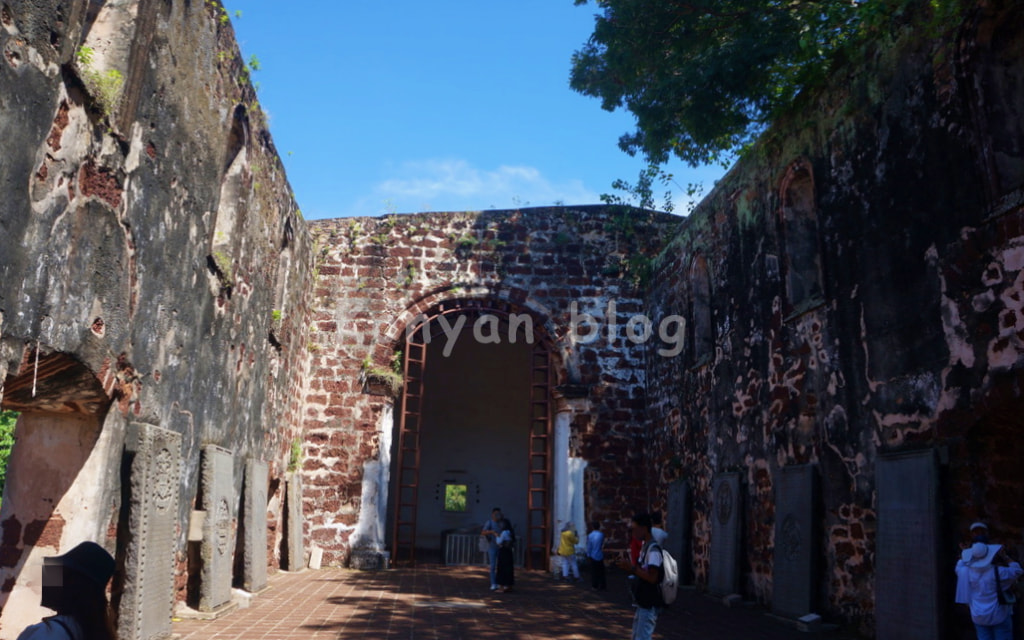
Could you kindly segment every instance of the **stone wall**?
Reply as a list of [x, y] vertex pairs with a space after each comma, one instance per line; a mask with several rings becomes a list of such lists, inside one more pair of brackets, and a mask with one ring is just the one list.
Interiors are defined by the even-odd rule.
[[[539, 318], [539, 328], [551, 339], [557, 378], [558, 410], [571, 412], [570, 456], [588, 460], [588, 516], [617, 521], [648, 500], [642, 478], [627, 461], [639, 457], [646, 398], [642, 351], [626, 337], [626, 321], [642, 309], [638, 290], [626, 264], [630, 257], [656, 251], [660, 236], [679, 219], [660, 215], [643, 222], [633, 211], [593, 206], [401, 216], [323, 221], [312, 223], [320, 248], [311, 342], [312, 373], [305, 401], [305, 513], [310, 541], [325, 549], [324, 562], [344, 563], [359, 516], [364, 461], [380, 459], [381, 439], [390, 441], [395, 403], [391, 397], [364, 392], [365, 373], [374, 367], [387, 369], [396, 350], [403, 349], [406, 326], [418, 315], [445, 301], [472, 300], [502, 304]], [[593, 315], [602, 333], [591, 342], [574, 338], [571, 323], [574, 303], [578, 312]], [[616, 327], [609, 341], [609, 302]]]
[[[23, 618], [35, 615], [39, 595], [23, 585], [36, 580], [40, 557], [88, 538], [98, 540], [119, 556], [114, 603], [123, 585], [136, 579], [125, 550], [133, 533], [126, 525], [131, 493], [132, 422], [158, 426], [182, 435], [181, 474], [172, 484], [179, 492], [175, 548], [162, 557], [178, 559], [180, 599], [188, 582], [185, 538], [199, 483], [201, 445], [217, 445], [233, 453], [235, 490], [232, 527], [237, 519], [245, 459], [268, 460], [274, 490], [289, 464], [289, 443], [298, 437], [299, 398], [289, 391], [304, 379], [307, 278], [312, 269], [311, 245], [223, 10], [217, 2], [6, 0], [0, 4], [0, 132], [4, 158], [0, 170], [0, 387], [3, 407], [23, 412], [0, 519], [0, 607], [5, 603], [0, 637], [14, 637]], [[53, 487], [18, 480], [28, 473], [45, 474], [49, 468], [85, 469], [76, 477], [53, 476]], [[272, 499], [271, 526], [280, 521], [281, 503]]]
[[[645, 299], [651, 314], [678, 313], [689, 318], [690, 342], [680, 360], [647, 358], [655, 487], [683, 477], [694, 487], [694, 559], [697, 583], [707, 584], [713, 544], [711, 482], [716, 474], [737, 471], [743, 476], [742, 594], [763, 603], [772, 602], [776, 484], [781, 468], [813, 462], [821, 478], [820, 567], [815, 577], [821, 613], [856, 622], [870, 635], [875, 631], [877, 492], [875, 469], [879, 455], [932, 448], [941, 462], [940, 575], [947, 575], [969, 521], [987, 519], [997, 539], [1019, 549], [1024, 541], [1024, 515], [1019, 504], [1024, 478], [1012, 467], [1022, 452], [1015, 430], [1021, 405], [1024, 190], [1023, 14], [1013, 3], [993, 2], [966, 10], [963, 26], [939, 37], [922, 29], [897, 31], [897, 42], [867, 63], [837, 74], [833, 89], [805, 99], [795, 115], [777, 124], [697, 209], [658, 259], [655, 283]], [[942, 602], [952, 603], [951, 583], [940, 584]]]

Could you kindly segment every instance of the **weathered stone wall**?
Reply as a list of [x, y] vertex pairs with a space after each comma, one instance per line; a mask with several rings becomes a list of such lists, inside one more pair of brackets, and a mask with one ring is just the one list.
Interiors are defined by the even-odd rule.
[[[658, 235], [676, 224], [679, 218], [659, 216], [641, 225], [634, 214], [596, 206], [446, 214], [436, 213], [366, 219], [318, 221], [313, 224], [320, 248], [311, 342], [312, 368], [305, 409], [306, 459], [303, 478], [306, 522], [311, 542], [325, 549], [324, 562], [344, 563], [359, 515], [364, 461], [379, 459], [382, 434], [393, 429], [391, 397], [364, 393], [364, 363], [386, 369], [396, 349], [403, 348], [406, 325], [441, 302], [465, 299], [506, 304], [540, 318], [554, 350], [560, 410], [572, 412], [571, 456], [588, 459], [588, 517], [618, 520], [649, 500], [637, 465], [623, 463], [639, 455], [645, 407], [642, 350], [626, 338], [626, 321], [641, 310], [640, 294], [624, 265], [630, 257], [657, 249]], [[592, 314], [601, 326], [601, 336], [588, 345], [572, 337], [572, 303], [580, 313]], [[613, 302], [616, 330], [610, 343], [607, 335], [609, 302]]]
[[[697, 583], [708, 584], [713, 474], [739, 470], [743, 476], [743, 594], [763, 603], [772, 600], [776, 481], [781, 467], [816, 463], [821, 478], [820, 571], [816, 578], [821, 611], [874, 630], [876, 504], [875, 464], [880, 454], [934, 448], [941, 459], [944, 559], [952, 559], [970, 521], [982, 518], [992, 523], [994, 538], [1018, 548], [1024, 541], [1023, 478], [1017, 469], [1023, 448], [1016, 428], [1022, 408], [1024, 261], [1024, 127], [1024, 13], [1012, 3], [993, 2], [965, 11], [964, 24], [939, 37], [921, 30], [900, 32], [895, 46], [837, 76], [832, 89], [805, 100], [798, 114], [779, 124], [717, 185], [658, 259], [655, 282], [646, 299], [650, 314], [680, 313], [689, 318], [690, 334], [686, 353], [678, 359], [647, 358], [656, 487], [686, 477], [694, 488], [694, 558]], [[951, 584], [942, 584], [944, 602], [952, 602]]]
[[[199, 481], [200, 445], [214, 444], [233, 452], [236, 513], [246, 457], [269, 461], [273, 490], [289, 464], [289, 443], [298, 436], [299, 397], [289, 391], [304, 379], [307, 278], [313, 267], [311, 246], [222, 7], [216, 2], [5, 0], [0, 6], [0, 138], [3, 142], [0, 182], [0, 377], [3, 407], [23, 412], [2, 514], [0, 607], [30, 576], [39, 557], [87, 538], [100, 540], [124, 562], [128, 497], [126, 435], [130, 421], [155, 425], [182, 434], [182, 474], [173, 484], [180, 490], [176, 552], [181, 590], [186, 583], [185, 539]], [[91, 471], [61, 482], [48, 495], [18, 474], [46, 474], [46, 468], [19, 469], [19, 461], [38, 462], [21, 435], [67, 439], [71, 422], [99, 432], [75, 441], [72, 457], [49, 459], [51, 467], [72, 463]], [[4, 609], [2, 637], [16, 634], [11, 605]], [[27, 503], [51, 500], [52, 512], [27, 515]], [[82, 491], [91, 496], [85, 509], [70, 499]], [[271, 525], [279, 521], [280, 501], [272, 498]], [[114, 598], [121, 583], [134, 577], [118, 574]], [[38, 595], [23, 598], [34, 608]]]

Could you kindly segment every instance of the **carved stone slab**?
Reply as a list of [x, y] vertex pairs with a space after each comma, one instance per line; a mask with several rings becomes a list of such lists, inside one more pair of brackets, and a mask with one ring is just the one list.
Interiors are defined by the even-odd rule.
[[293, 473], [287, 478], [286, 499], [286, 548], [287, 554], [285, 560], [286, 570], [291, 571], [299, 571], [303, 569], [305, 560], [303, 542], [302, 491], [299, 474]]
[[818, 556], [815, 543], [817, 539], [816, 496], [816, 470], [814, 465], [800, 465], [782, 468], [776, 480], [776, 513], [773, 567], [773, 610], [776, 614], [792, 618], [799, 618], [815, 610], [816, 560]]
[[[876, 636], [878, 640], [921, 640], [941, 637], [940, 620], [939, 528], [938, 471], [934, 451], [879, 457], [876, 468], [876, 481], [878, 510], [877, 523], [875, 599], [876, 615]], [[952, 571], [953, 563], [949, 562], [941, 570]]]
[[130, 473], [129, 524], [132, 533], [126, 549], [124, 590], [120, 604], [119, 625], [122, 640], [145, 640], [170, 637], [174, 598], [174, 577], [177, 522], [181, 472], [181, 434], [147, 424], [133, 423], [131, 427], [135, 441], [135, 451]]
[[727, 595], [737, 593], [739, 589], [740, 550], [740, 515], [743, 504], [740, 493], [740, 477], [738, 473], [724, 473], [716, 476], [713, 482], [711, 506], [711, 538], [709, 588], [714, 595]]
[[234, 502], [233, 459], [230, 451], [211, 445], [203, 448], [202, 479], [203, 498], [202, 507], [206, 514], [203, 530], [203, 539], [200, 545], [200, 555], [202, 563], [199, 594], [199, 611], [212, 611], [231, 602], [234, 537], [233, 525], [235, 516], [232, 506]]
[[680, 584], [692, 584], [693, 580], [692, 559], [692, 515], [690, 485], [686, 479], [676, 479], [670, 483], [668, 491], [668, 500], [665, 524], [669, 536], [666, 542], [666, 548], [677, 560]]
[[261, 591], [267, 584], [267, 510], [268, 466], [266, 462], [250, 459], [246, 461], [244, 484], [245, 484], [243, 521], [244, 539], [243, 588], [250, 592]]

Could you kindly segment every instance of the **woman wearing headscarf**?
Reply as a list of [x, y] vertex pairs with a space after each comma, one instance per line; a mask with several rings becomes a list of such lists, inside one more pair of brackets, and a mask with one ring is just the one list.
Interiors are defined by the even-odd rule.
[[94, 542], [83, 542], [63, 555], [44, 558], [41, 605], [54, 610], [56, 615], [43, 619], [40, 623], [28, 627], [18, 636], [18, 640], [117, 640], [106, 594], [106, 586], [114, 571], [115, 561], [104, 548]]
[[510, 591], [514, 586], [514, 550], [515, 536], [510, 521], [503, 518], [499, 525], [500, 529], [496, 541], [498, 545], [498, 551], [496, 571], [497, 591], [502, 592]]
[[964, 550], [956, 566], [957, 581], [956, 602], [969, 605], [972, 619], [975, 625], [978, 640], [1012, 640], [1012, 604], [1007, 603], [1003, 592], [1014, 584], [1024, 573], [1020, 565], [1009, 558], [1001, 545], [976, 542], [969, 548]]

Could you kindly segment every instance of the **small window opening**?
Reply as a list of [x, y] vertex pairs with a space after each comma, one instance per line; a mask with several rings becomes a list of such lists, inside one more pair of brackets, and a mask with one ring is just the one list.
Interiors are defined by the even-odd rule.
[[444, 497], [444, 510], [450, 512], [467, 512], [468, 485], [464, 484], [446, 483]]

